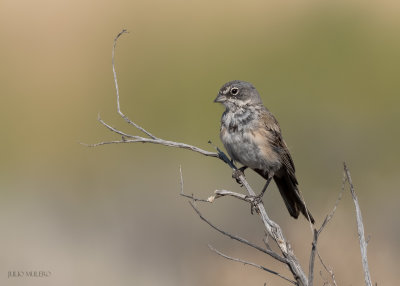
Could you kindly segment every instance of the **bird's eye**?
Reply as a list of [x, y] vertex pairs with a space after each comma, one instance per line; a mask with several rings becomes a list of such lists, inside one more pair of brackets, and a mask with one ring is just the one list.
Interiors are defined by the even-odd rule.
[[233, 87], [230, 91], [231, 94], [233, 95], [237, 95], [239, 91], [240, 90], [236, 87]]

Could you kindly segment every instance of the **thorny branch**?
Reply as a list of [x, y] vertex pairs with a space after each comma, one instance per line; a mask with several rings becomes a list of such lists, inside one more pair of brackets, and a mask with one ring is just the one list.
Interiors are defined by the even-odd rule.
[[[257, 211], [264, 225], [267, 237], [272, 237], [279, 247], [282, 256], [273, 251], [266, 242], [267, 250], [251, 243], [244, 239], [226, 232], [209, 222], [191, 202], [193, 208], [202, 220], [222, 234], [265, 253], [288, 266], [296, 281], [292, 281], [276, 272], [257, 264], [230, 257], [214, 249], [210, 245], [211, 250], [228, 259], [251, 265], [274, 274], [296, 285], [303, 286], [308, 286], [313, 284], [313, 272], [316, 252], [321, 262], [330, 274], [335, 284], [333, 272], [327, 269], [320, 256], [317, 249], [317, 243], [319, 235], [333, 216], [341, 197], [340, 195], [331, 213], [327, 216], [319, 229], [313, 232], [314, 236], [310, 258], [309, 273], [308, 278], [305, 274], [289, 243], [285, 238], [279, 225], [269, 218], [262, 202], [254, 200], [255, 193], [244, 177], [243, 173], [237, 173], [238, 170], [231, 160], [218, 147], [214, 146], [217, 152], [210, 152], [189, 144], [166, 140], [157, 137], [145, 129], [129, 119], [121, 110], [120, 105], [120, 98], [115, 63], [115, 50], [118, 39], [127, 32], [124, 28], [114, 39], [112, 53], [112, 65], [114, 81], [116, 91], [117, 107], [118, 114], [128, 123], [146, 135], [147, 137], [129, 134], [113, 127], [101, 119], [99, 114], [98, 121], [110, 131], [121, 136], [121, 140], [104, 141], [89, 145], [82, 144], [89, 147], [93, 147], [110, 144], [135, 143], [146, 143], [157, 144], [165, 146], [185, 149], [210, 157], [218, 158], [229, 166], [237, 174], [236, 179], [247, 191], [248, 195], [240, 194], [225, 190], [216, 190], [214, 195], [206, 200], [195, 198], [194, 195], [187, 195], [183, 193], [183, 178], [181, 169], [180, 168], [181, 184], [181, 191], [180, 195], [188, 198], [193, 201], [205, 202], [212, 203], [215, 199], [226, 196], [231, 196], [239, 199], [251, 204]], [[350, 174], [345, 164], [345, 172], [356, 207], [358, 228], [366, 283], [367, 286], [371, 285], [366, 254], [366, 245], [361, 215], [357, 200], [351, 180]]]

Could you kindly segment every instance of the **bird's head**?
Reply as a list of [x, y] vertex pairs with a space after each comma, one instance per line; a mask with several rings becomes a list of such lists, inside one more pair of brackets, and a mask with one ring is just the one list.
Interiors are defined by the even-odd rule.
[[235, 80], [224, 84], [219, 91], [218, 95], [214, 101], [214, 102], [218, 103], [222, 103], [227, 109], [236, 108], [240, 108], [251, 105], [255, 105], [262, 104], [262, 102], [259, 94], [255, 88], [251, 83], [243, 81]]

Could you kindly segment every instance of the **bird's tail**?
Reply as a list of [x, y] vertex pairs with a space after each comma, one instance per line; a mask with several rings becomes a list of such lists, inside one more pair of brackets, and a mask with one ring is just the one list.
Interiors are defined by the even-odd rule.
[[297, 182], [295, 178], [291, 178], [287, 171], [279, 177], [274, 175], [274, 180], [278, 188], [288, 210], [291, 216], [295, 218], [298, 218], [300, 212], [310, 221], [314, 224], [315, 220], [307, 208], [303, 200], [300, 195], [299, 191], [297, 188]]

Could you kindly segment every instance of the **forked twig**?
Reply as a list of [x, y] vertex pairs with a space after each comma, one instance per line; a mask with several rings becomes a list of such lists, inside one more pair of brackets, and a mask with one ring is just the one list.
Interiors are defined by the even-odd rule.
[[[101, 119], [100, 115], [98, 115], [98, 121], [108, 129], [113, 132], [122, 136], [122, 140], [116, 140], [99, 142], [94, 144], [82, 144], [89, 147], [95, 147], [103, 145], [113, 144], [134, 143], [149, 143], [162, 145], [171, 147], [187, 149], [201, 154], [207, 156], [214, 157], [218, 157], [218, 154], [214, 152], [210, 152], [189, 144], [171, 141], [162, 139], [157, 137], [144, 128], [129, 119], [121, 110], [119, 89], [116, 70], [115, 63], [115, 51], [118, 39], [124, 34], [129, 32], [124, 29], [115, 37], [113, 44], [112, 55], [112, 65], [114, 81], [115, 88], [116, 92], [117, 106], [117, 112], [126, 122], [145, 134], [151, 138], [147, 138], [140, 136], [134, 135], [123, 132], [111, 126]], [[132, 139], [125, 139], [130, 138]]]
[[[319, 229], [313, 232], [313, 241], [309, 269], [309, 277], [306, 276], [298, 260], [294, 254], [289, 243], [285, 238], [279, 225], [270, 219], [262, 202], [253, 200], [256, 194], [246, 180], [243, 174], [238, 174], [237, 179], [246, 190], [249, 195], [245, 195], [225, 190], [216, 190], [214, 196], [207, 199], [207, 200], [195, 198], [194, 195], [186, 195], [183, 191], [183, 180], [182, 171], [180, 168], [181, 188], [181, 196], [188, 198], [192, 201], [211, 202], [215, 199], [226, 196], [231, 196], [242, 200], [252, 205], [257, 211], [263, 223], [267, 236], [272, 237], [279, 247], [282, 256], [272, 251], [267, 242], [266, 243], [268, 250], [253, 244], [242, 238], [228, 233], [217, 227], [207, 220], [202, 215], [191, 201], [190, 204], [200, 217], [205, 222], [222, 234], [265, 253], [277, 260], [287, 265], [292, 273], [295, 281], [289, 279], [276, 272], [257, 264], [230, 257], [221, 253], [210, 246], [211, 250], [228, 259], [251, 265], [274, 274], [294, 284], [301, 286], [313, 285], [315, 255], [317, 254], [328, 273], [330, 273], [335, 283], [333, 272], [328, 270], [321, 258], [317, 249], [317, 243], [319, 235], [332, 218], [335, 212], [342, 195], [341, 193], [331, 213], [327, 216]], [[129, 134], [113, 127], [98, 117], [98, 121], [110, 131], [121, 136], [121, 140], [115, 140], [99, 142], [91, 145], [83, 144], [87, 146], [92, 147], [110, 144], [135, 143], [146, 143], [157, 144], [165, 146], [185, 149], [210, 157], [218, 158], [225, 163], [235, 172], [239, 171], [234, 164], [225, 153], [215, 146], [216, 152], [207, 151], [195, 146], [184, 143], [166, 140], [157, 137], [145, 129], [129, 119], [121, 110], [119, 90], [115, 65], [115, 51], [118, 39], [127, 31], [124, 29], [115, 37], [112, 52], [112, 67], [116, 92], [117, 108], [118, 114], [129, 124], [133, 126], [138, 130], [146, 135], [145, 137]], [[366, 284], [368, 286], [372, 286], [369, 273], [366, 252], [366, 244], [363, 227], [361, 213], [351, 180], [350, 174], [345, 164], [344, 166], [345, 172], [356, 207], [358, 230]]]
[[184, 192], [184, 183], [183, 179], [182, 170], [181, 165], [179, 170], [180, 172], [180, 183], [181, 189], [180, 196], [182, 196], [190, 199], [195, 202], [197, 201], [211, 203], [211, 201], [203, 199], [196, 198], [193, 194], [191, 195], [186, 195]]
[[[317, 244], [319, 236], [322, 232], [328, 223], [333, 217], [336, 211], [338, 205], [343, 195], [344, 189], [344, 181], [342, 187], [334, 206], [332, 210], [325, 218], [321, 226], [318, 230], [314, 228], [313, 237], [312, 248], [310, 256], [309, 267], [309, 276], [308, 280], [309, 282], [309, 286], [313, 286], [314, 272], [315, 255], [317, 252], [319, 256], [319, 254], [317, 248]], [[333, 271], [328, 271], [326, 267], [325, 268], [329, 274], [330, 274], [334, 282], [334, 276], [332, 276]], [[322, 263], [322, 259], [320, 258], [320, 259]]]
[[277, 276], [295, 285], [297, 285], [297, 282], [290, 279], [286, 277], [275, 271], [269, 269], [265, 267], [252, 262], [246, 261], [238, 258], [234, 258], [222, 253], [214, 248], [210, 245], [207, 246], [211, 249], [210, 250], [227, 259], [230, 260], [245, 264], [246, 265], [250, 265], [252, 266], [268, 272]]
[[[117, 110], [121, 117], [128, 123], [147, 135], [150, 138], [146, 138], [130, 134], [120, 131], [106, 123], [99, 117], [99, 122], [111, 131], [123, 137], [121, 140], [105, 141], [90, 145], [85, 145], [92, 147], [109, 144], [136, 143], [150, 143], [179, 148], [188, 149], [206, 156], [218, 158], [227, 164], [232, 170], [237, 171], [236, 167], [230, 159], [216, 146], [217, 153], [207, 151], [197, 147], [183, 143], [165, 140], [157, 137], [129, 119], [121, 110], [120, 105], [120, 98], [115, 63], [115, 50], [117, 42], [120, 36], [127, 32], [123, 30], [115, 37], [112, 52], [112, 61], [114, 80], [116, 92], [117, 106]], [[287, 263], [297, 282], [300, 286], [308, 285], [307, 277], [302, 269], [289, 244], [286, 240], [279, 225], [272, 221], [267, 214], [262, 202], [257, 202], [254, 206], [258, 212], [266, 230], [273, 239], [274, 239], [288, 263]], [[255, 197], [255, 193], [246, 180], [243, 174], [237, 178], [247, 191], [250, 197]], [[193, 200], [193, 196], [189, 198]]]
[[204, 222], [205, 222], [214, 229], [221, 233], [222, 234], [234, 240], [238, 241], [251, 247], [264, 253], [269, 255], [275, 259], [283, 263], [287, 264], [289, 262], [285, 258], [280, 256], [276, 253], [273, 251], [266, 249], [260, 247], [240, 237], [229, 233], [219, 228], [213, 224], [203, 216], [196, 206], [191, 202], [189, 201], [190, 204], [195, 211]]
[[128, 117], [123, 114], [120, 108], [120, 103], [119, 90], [116, 72], [115, 65], [115, 50], [118, 39], [125, 33], [129, 32], [125, 29], [123, 29], [115, 38], [114, 40], [112, 52], [112, 64], [114, 80], [115, 85], [116, 89], [117, 101], [117, 111], [125, 121], [141, 131], [151, 138], [153, 139], [157, 139], [157, 137], [156, 137], [146, 130], [137, 124], [131, 121]]
[[[317, 250], [317, 255], [321, 264], [322, 264], [325, 270], [331, 277], [332, 281], [334, 285], [335, 286], [337, 286], [337, 283], [335, 279], [335, 275], [332, 269], [325, 264], [319, 252]], [[322, 273], [320, 273], [321, 275], [322, 277]]]

